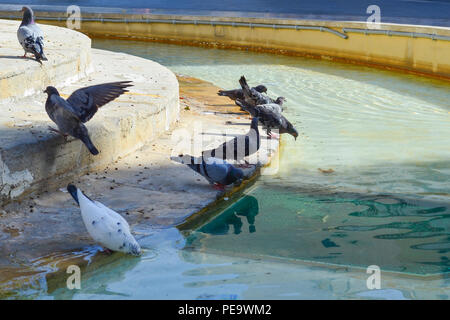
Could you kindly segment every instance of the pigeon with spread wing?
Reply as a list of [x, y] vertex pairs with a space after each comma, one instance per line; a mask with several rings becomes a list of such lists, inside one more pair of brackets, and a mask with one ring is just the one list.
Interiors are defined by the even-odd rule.
[[97, 155], [99, 152], [92, 142], [89, 136], [88, 131], [84, 124], [93, 117], [100, 107], [112, 101], [129, 90], [125, 89], [132, 86], [131, 81], [116, 82], [100, 84], [79, 89], [73, 92], [67, 100], [61, 97], [56, 88], [49, 86], [44, 92], [48, 95], [45, 106], [46, 111], [52, 121], [56, 123], [58, 129], [51, 128], [49, 129], [66, 137], [69, 135], [81, 140], [93, 155]]

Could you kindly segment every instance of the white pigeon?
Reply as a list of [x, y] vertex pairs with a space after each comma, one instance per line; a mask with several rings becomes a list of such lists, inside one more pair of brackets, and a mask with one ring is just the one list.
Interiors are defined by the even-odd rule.
[[48, 60], [45, 55], [43, 50], [44, 50], [43, 34], [41, 30], [34, 20], [34, 15], [32, 9], [27, 6], [22, 7], [23, 14], [23, 18], [21, 23], [17, 31], [17, 37], [25, 52], [23, 57], [25, 58], [27, 53], [33, 54], [38, 62], [41, 62], [41, 60], [47, 61]]
[[66, 188], [80, 207], [82, 218], [88, 232], [92, 238], [103, 246], [113, 251], [118, 251], [135, 255], [141, 255], [141, 250], [140, 246], [131, 234], [129, 225], [125, 219], [119, 214], [97, 201], [92, 200], [85, 195], [84, 195], [82, 191], [70, 183]]

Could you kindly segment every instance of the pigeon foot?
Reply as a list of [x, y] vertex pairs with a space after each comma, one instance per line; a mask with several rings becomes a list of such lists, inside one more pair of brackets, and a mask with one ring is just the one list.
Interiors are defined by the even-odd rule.
[[224, 191], [225, 187], [225, 185], [221, 184], [215, 184], [214, 186], [213, 184], [213, 189], [216, 190]]
[[53, 132], [57, 133], [64, 137], [64, 139], [67, 143], [68, 139], [68, 134], [63, 133], [60, 131], [50, 126], [49, 125], [48, 129]]
[[250, 164], [246, 161], [242, 164], [235, 165], [237, 166], [235, 167], [242, 168], [249, 168], [255, 165]]

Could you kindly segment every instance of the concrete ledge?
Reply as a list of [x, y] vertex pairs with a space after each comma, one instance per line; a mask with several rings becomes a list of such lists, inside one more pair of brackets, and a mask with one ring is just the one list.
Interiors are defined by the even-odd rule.
[[[307, 20], [253, 18], [237, 17], [220, 17], [103, 13], [83, 13], [80, 31], [92, 37], [104, 37], [137, 39], [153, 41], [173, 42], [182, 44], [242, 49], [306, 56], [323, 59], [363, 64], [376, 67], [393, 69], [450, 80], [450, 28], [426, 26], [387, 24], [381, 24], [381, 29], [386, 34], [371, 34], [365, 22], [346, 22]], [[46, 23], [65, 26], [65, 13], [51, 12], [38, 12], [39, 21]], [[295, 26], [314, 27], [314, 29], [296, 29]], [[363, 33], [355, 32], [350, 29], [359, 29]], [[6, 11], [0, 14], [6, 16]]]
[[[52, 26], [40, 25], [45, 35], [45, 51], [49, 61], [44, 61], [42, 65], [32, 59], [24, 59], [20, 58], [24, 53], [23, 49], [17, 39], [17, 30], [20, 23], [16, 21], [0, 20], [0, 64], [1, 68], [0, 75], [0, 100], [7, 99], [16, 99], [33, 94], [49, 85], [61, 85], [72, 82], [84, 77], [90, 71], [91, 63], [91, 40], [86, 36], [80, 33], [67, 29], [63, 29]], [[70, 44], [69, 48], [66, 44]]]
[[59, 86], [60, 94], [66, 97], [77, 88], [104, 82], [124, 80], [133, 80], [134, 85], [130, 92], [101, 108], [97, 114], [86, 124], [94, 143], [100, 151], [100, 155], [92, 156], [80, 141], [72, 138], [66, 143], [62, 137], [49, 132], [48, 125], [55, 126], [48, 117], [44, 107], [46, 95], [42, 93], [37, 93], [30, 97], [16, 101], [13, 105], [5, 102], [0, 104], [3, 113], [0, 117], [0, 127], [2, 138], [0, 149], [0, 205], [31, 192], [51, 188], [58, 188], [79, 175], [95, 168], [100, 168], [141, 147], [144, 143], [157, 137], [179, 119], [179, 90], [177, 78], [170, 70], [152, 61], [128, 55], [99, 50], [92, 50], [92, 60], [96, 70], [81, 81], [71, 85]]

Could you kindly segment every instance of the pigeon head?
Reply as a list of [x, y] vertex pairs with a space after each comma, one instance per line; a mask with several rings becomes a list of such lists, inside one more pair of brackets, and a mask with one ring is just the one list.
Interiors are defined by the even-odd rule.
[[287, 129], [287, 133], [288, 133], [294, 137], [295, 139], [296, 140], [298, 136], [298, 132], [297, 131], [293, 126], [293, 125], [289, 123], [289, 125]]
[[49, 86], [44, 90], [44, 93], [47, 93], [49, 97], [54, 94], [58, 95], [59, 97], [59, 93], [55, 87]]
[[255, 90], [259, 92], [260, 93], [265, 93], [267, 92], [267, 88], [263, 85], [259, 85], [255, 87]]
[[136, 241], [135, 241], [129, 243], [129, 253], [130, 253], [136, 256], [140, 256], [141, 254], [141, 249], [139, 245]]
[[34, 14], [32, 10], [29, 6], [23, 6], [21, 11], [23, 12], [23, 17], [21, 25], [27, 25], [31, 23], [34, 23]]
[[275, 102], [277, 104], [281, 106], [283, 105], [283, 103], [287, 101], [285, 97], [278, 97]]

